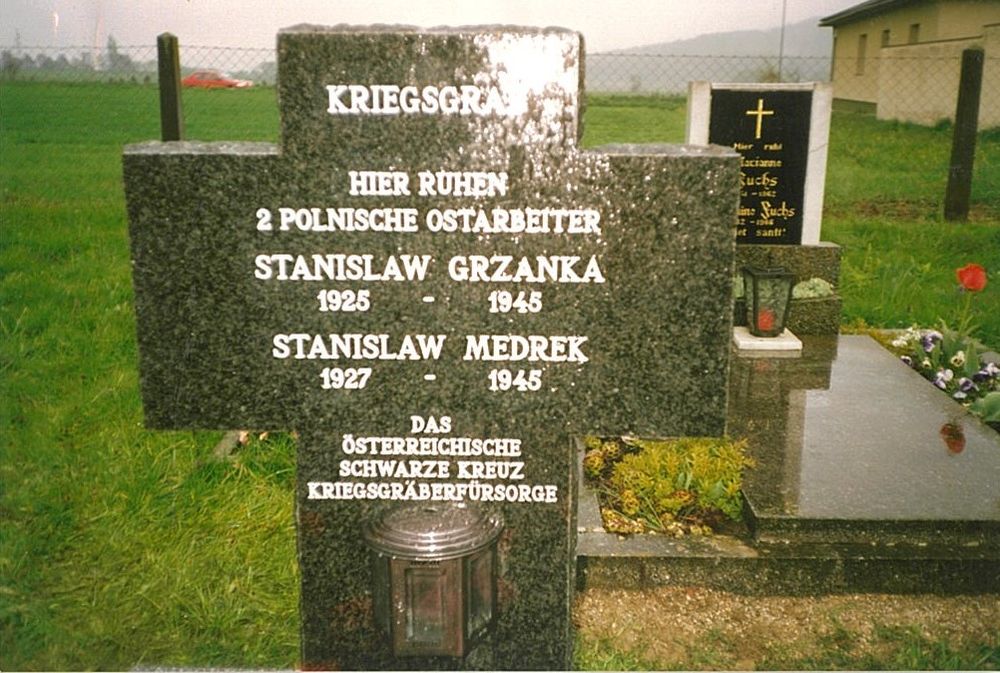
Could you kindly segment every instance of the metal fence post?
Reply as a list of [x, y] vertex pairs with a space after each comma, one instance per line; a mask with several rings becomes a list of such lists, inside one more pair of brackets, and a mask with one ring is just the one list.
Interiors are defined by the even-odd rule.
[[984, 58], [984, 51], [980, 49], [965, 49], [962, 54], [961, 73], [955, 119], [951, 158], [945, 200], [944, 216], [946, 220], [957, 220], [964, 221], [968, 218], [981, 89]]
[[161, 33], [157, 39], [159, 92], [160, 96], [161, 136], [163, 141], [183, 140], [184, 134], [183, 112], [181, 96], [181, 91], [179, 57], [179, 47], [177, 37], [169, 33]]

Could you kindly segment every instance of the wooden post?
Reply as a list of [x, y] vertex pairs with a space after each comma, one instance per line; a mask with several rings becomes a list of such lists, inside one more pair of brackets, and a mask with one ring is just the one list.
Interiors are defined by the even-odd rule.
[[944, 215], [946, 220], [955, 221], [965, 221], [968, 217], [981, 90], [984, 55], [983, 49], [965, 49], [962, 54], [961, 73], [955, 119], [952, 150], [945, 201]]
[[184, 136], [183, 110], [182, 108], [179, 57], [179, 47], [177, 37], [169, 33], [162, 33], [157, 37], [158, 59], [158, 73], [160, 96], [161, 136], [163, 141], [183, 140]]

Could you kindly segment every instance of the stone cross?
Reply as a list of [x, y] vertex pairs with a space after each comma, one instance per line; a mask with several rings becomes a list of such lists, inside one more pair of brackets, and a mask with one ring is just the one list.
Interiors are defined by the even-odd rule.
[[724, 432], [739, 156], [727, 149], [683, 146], [618, 146], [581, 151], [582, 37], [570, 31], [498, 27], [422, 30], [407, 28], [297, 26], [278, 34], [281, 143], [146, 143], [125, 148], [124, 170], [134, 269], [142, 391], [147, 425], [154, 428], [218, 428], [297, 429], [300, 433], [296, 492], [304, 667], [369, 669], [454, 666], [454, 662], [396, 657], [373, 625], [372, 568], [361, 530], [376, 514], [402, 503], [476, 502], [504, 519], [498, 550], [496, 623], [486, 653], [458, 664], [462, 667], [556, 669], [570, 666], [574, 556], [575, 437], [582, 434], [717, 435]]

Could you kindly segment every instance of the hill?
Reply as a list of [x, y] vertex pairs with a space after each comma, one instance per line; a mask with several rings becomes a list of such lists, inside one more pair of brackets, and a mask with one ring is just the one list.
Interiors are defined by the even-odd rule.
[[[644, 54], [731, 56], [774, 56], [778, 54], [782, 30], [777, 26], [769, 29], [713, 33], [683, 40], [641, 46], [623, 50], [617, 53]], [[814, 17], [797, 23], [785, 25], [784, 55], [791, 57], [829, 57], [832, 52], [832, 29], [818, 26], [821, 17]]]
[[828, 80], [832, 47], [832, 34], [829, 29], [818, 27], [819, 17], [785, 26], [784, 51], [779, 63], [781, 27], [762, 30], [715, 33], [682, 40], [641, 46], [613, 52], [589, 54], [587, 60], [587, 87], [589, 91], [676, 94], [685, 93], [688, 81], [697, 80], [736, 82], [779, 81], [790, 81]]

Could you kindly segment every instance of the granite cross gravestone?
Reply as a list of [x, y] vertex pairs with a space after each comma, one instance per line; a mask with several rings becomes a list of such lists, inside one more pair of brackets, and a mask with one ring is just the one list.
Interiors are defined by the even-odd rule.
[[[724, 431], [739, 155], [725, 148], [622, 146], [579, 150], [582, 38], [574, 32], [500, 27], [422, 30], [408, 28], [299, 26], [278, 34], [281, 143], [145, 143], [125, 148], [124, 171], [133, 259], [142, 391], [147, 425], [156, 428], [294, 428], [300, 432], [296, 497], [301, 589], [303, 666], [336, 668], [477, 667], [513, 669], [566, 668], [572, 648], [570, 614], [574, 561], [574, 434], [718, 435]], [[395, 606], [374, 600], [376, 573], [365, 537], [373, 522], [405, 505], [424, 504], [429, 515], [453, 502], [474, 503], [503, 525], [496, 544], [495, 611], [486, 642], [459, 660], [407, 656], [376, 627]], [[455, 606], [433, 590], [408, 585], [404, 640], [439, 637], [433, 622]]]
[[712, 143], [733, 148], [741, 154], [741, 196], [737, 237], [738, 243], [791, 244], [815, 244], [819, 242], [832, 95], [832, 87], [825, 83], [761, 84], [711, 84], [707, 82], [693, 82], [690, 87], [687, 141], [696, 144]]

